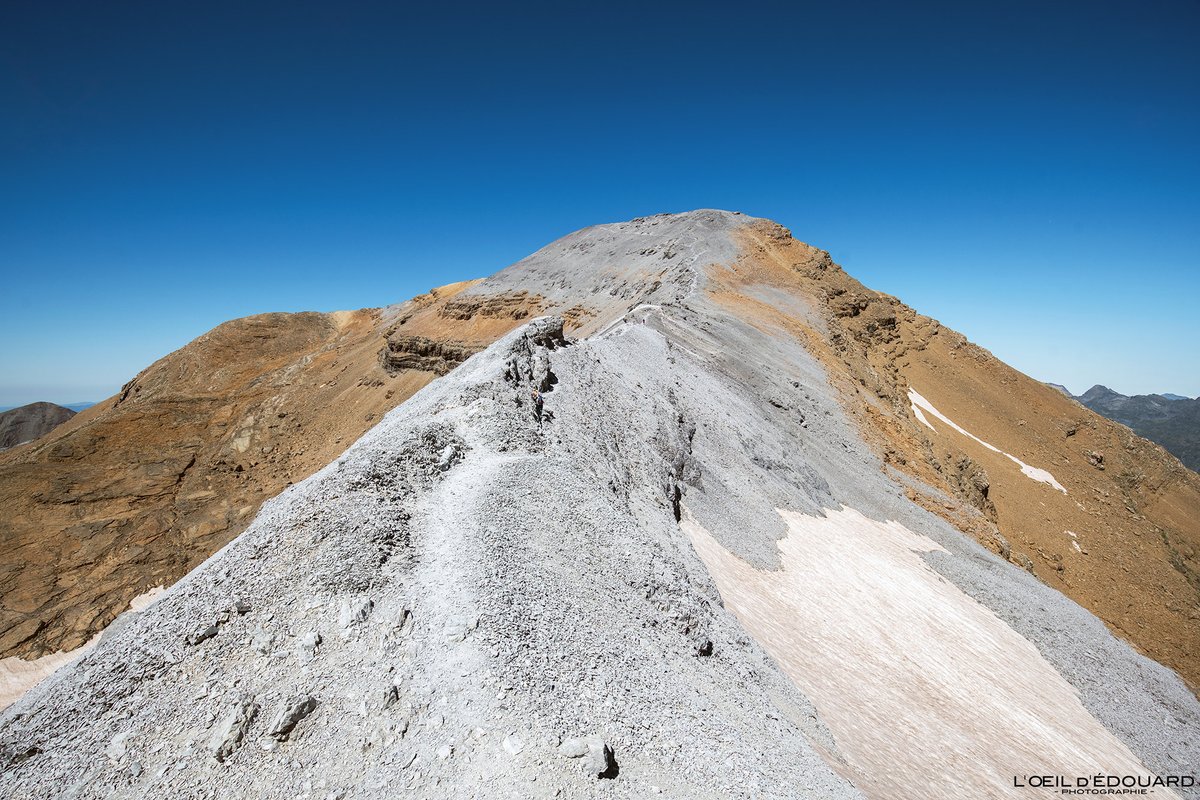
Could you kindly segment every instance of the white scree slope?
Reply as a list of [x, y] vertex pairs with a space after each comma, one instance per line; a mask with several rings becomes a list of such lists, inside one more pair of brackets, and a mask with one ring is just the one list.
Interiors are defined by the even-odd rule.
[[[1176, 676], [1118, 641], [1090, 614], [909, 502], [850, 423], [818, 362], [794, 339], [753, 327], [710, 302], [702, 291], [707, 274], [728, 265], [738, 215], [699, 212], [594, 228], [566, 238], [496, 277], [507, 288], [570, 298], [584, 286], [637, 313], [591, 320], [604, 336], [567, 343], [554, 320], [537, 320], [485, 350], [396, 409], [333, 464], [265, 505], [250, 529], [88, 654], [0, 714], [0, 795], [97, 797], [580, 797], [858, 797], [882, 780], [879, 763], [854, 752], [818, 711], [826, 699], [789, 676], [725, 607], [712, 577], [679, 526], [684, 505], [721, 548], [757, 570], [786, 571], [789, 523], [775, 508], [814, 518], [847, 506], [876, 523], [891, 521], [941, 548], [878, 562], [911, 578], [915, 559], [997, 620], [979, 629], [1003, 639], [1020, 669], [1069, 682], [1089, 715], [1153, 773], [1181, 772], [1199, 763], [1200, 709]], [[874, 662], [894, 691], [885, 698], [898, 713], [923, 701], [899, 658]], [[970, 676], [1000, 692], [1005, 675], [981, 676], [971, 659], [952, 659], [925, 679], [952, 689]], [[1077, 751], [1121, 769], [1134, 762], [1094, 746], [1101, 734], [1092, 728], [1054, 752]], [[793, 621], [777, 620], [791, 640], [836, 652], [835, 642]], [[888, 755], [888, 763], [917, 764], [926, 742], [915, 736]], [[607, 258], [623, 265], [612, 276], [595, 274]], [[529, 402], [534, 388], [545, 393], [541, 417]], [[997, 713], [992, 723], [1007, 729], [1012, 717]]]

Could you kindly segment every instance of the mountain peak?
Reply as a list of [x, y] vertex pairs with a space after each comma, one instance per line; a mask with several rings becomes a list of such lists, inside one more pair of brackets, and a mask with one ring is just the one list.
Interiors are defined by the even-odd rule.
[[1109, 397], [1123, 397], [1123, 395], [1101, 384], [1098, 384], [1093, 386], [1083, 394], [1079, 396], [1080, 399], [1093, 400]]
[[[1200, 542], [1197, 518], [1172, 509], [1198, 506], [1200, 482], [1161, 451], [1012, 369], [940, 323], [860, 283], [777, 224], [732, 212], [703, 209], [583, 228], [481, 281], [441, 288], [387, 309], [252, 317], [222, 326], [156, 363], [62, 434], [0, 456], [0, 502], [10, 515], [0, 567], [8, 610], [0, 619], [0, 653], [37, 656], [83, 645], [151, 586], [170, 586], [156, 603], [114, 624], [89, 653], [0, 713], [0, 796], [48, 796], [78, 785], [90, 796], [180, 796], [200, 788], [235, 796], [263, 786], [269, 798], [350, 791], [363, 798], [497, 796], [562, 793], [577, 798], [672, 796], [911, 796], [913, 775], [927, 797], [992, 796], [1008, 773], [1142, 775], [1200, 762], [1196, 737], [1161, 737], [1163, 718], [1200, 731], [1200, 707], [1171, 667], [1200, 683], [1192, 589], [1167, 547], [1135, 552], [1136, 541]], [[1167, 511], [1136, 492], [1170, 482], [1176, 497]], [[1107, 631], [1096, 616], [1127, 632], [1137, 651]], [[1131, 596], [1146, 614], [1128, 626]], [[1141, 513], [1120, 513], [1131, 495]]]
[[39, 401], [5, 411], [0, 413], [0, 450], [27, 443], [39, 438], [75, 415], [74, 410], [48, 402]]
[[589, 333], [639, 305], [677, 304], [706, 283], [706, 268], [715, 265], [728, 267], [736, 263], [743, 251], [737, 232], [752, 226], [767, 225], [790, 236], [786, 229], [771, 222], [740, 213], [715, 209], [699, 209], [687, 212], [655, 215], [586, 227], [566, 235], [462, 292], [462, 303], [472, 298], [505, 297], [525, 306], [523, 313], [544, 312], [552, 308], [583, 309], [594, 324], [583, 324], [582, 332]]

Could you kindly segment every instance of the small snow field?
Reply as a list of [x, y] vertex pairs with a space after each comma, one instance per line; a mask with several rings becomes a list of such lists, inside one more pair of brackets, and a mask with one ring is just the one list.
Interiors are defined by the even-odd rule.
[[[875, 800], [902, 800], [908, 798], [1055, 797], [1054, 789], [1014, 788], [1014, 779], [1026, 775], [1151, 775], [1150, 770], [1082, 706], [1077, 692], [1043, 658], [1037, 649], [989, 610], [934, 571], [921, 557], [923, 552], [944, 551], [937, 543], [893, 521], [882, 524], [846, 507], [821, 517], [780, 510], [789, 532], [779, 543], [782, 565], [778, 570], [760, 570], [735, 557], [688, 515], [680, 523], [712, 575], [727, 607], [809, 698], [832, 733], [857, 787]], [[1148, 797], [1177, 797], [1170, 790], [1149, 790]]]

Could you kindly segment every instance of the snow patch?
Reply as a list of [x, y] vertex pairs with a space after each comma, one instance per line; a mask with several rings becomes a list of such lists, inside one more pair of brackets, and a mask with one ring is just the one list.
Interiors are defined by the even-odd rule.
[[29, 661], [16, 657], [0, 658], [0, 709], [6, 708], [47, 677], [58, 669], [73, 662], [87, 653], [99, 642], [102, 634], [96, 634], [93, 638], [83, 645], [71, 651], [60, 651]]
[[1083, 550], [1077, 539], [1077, 534], [1069, 530], [1063, 532], [1070, 537], [1072, 546], [1078, 553], [1083, 554]]
[[[1013, 788], [1014, 775], [1151, 774], [1138, 758], [1084, 708], [1074, 688], [1042, 657], [1036, 647], [927, 564], [920, 553], [944, 550], [938, 544], [894, 521], [877, 522], [845, 506], [820, 518], [778, 509], [788, 526], [788, 535], [778, 543], [782, 567], [776, 571], [759, 570], [730, 553], [686, 512], [681, 525], [711, 574], [725, 604], [811, 701], [833, 734], [852, 782], [872, 800], [910, 798], [916, 785], [928, 800], [974, 797], [1030, 797], [1029, 790]], [[1173, 792], [1150, 790], [1150, 797], [1178, 797]]]
[[[0, 659], [0, 710], [6, 708], [58, 669], [77, 660], [95, 647], [103, 636], [102, 631], [80, 647], [67, 651], [58, 651], [33, 660], [26, 660], [15, 656]], [[138, 613], [152, 605], [166, 591], [162, 586], [152, 588], [131, 600], [128, 611]]]
[[908, 394], [914, 415], [921, 422], [936, 432], [936, 430], [924, 415], [922, 410], [927, 411], [941, 421], [961, 434], [975, 441], [986, 448], [1006, 457], [1018, 465], [1023, 474], [1035, 481], [1045, 483], [1066, 494], [1067, 490], [1057, 481], [1049, 471], [1034, 467], [972, 434], [941, 413], [925, 398], [913, 389], [909, 387]]
[[912, 409], [917, 419], [926, 426], [936, 433], [936, 429], [928, 420], [919, 406], [914, 403]]
[[157, 586], [150, 589], [144, 593], [132, 599], [129, 605], [129, 611], [138, 612], [140, 613], [153, 604], [165, 593], [165, 588], [161, 586]]

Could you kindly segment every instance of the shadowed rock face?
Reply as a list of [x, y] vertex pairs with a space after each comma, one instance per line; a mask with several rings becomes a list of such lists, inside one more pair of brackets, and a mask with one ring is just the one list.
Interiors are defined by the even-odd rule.
[[[38, 446], [18, 470], [29, 492], [65, 491], [45, 507], [101, 509], [88, 524], [149, 508], [181, 515], [180, 490], [223, 458], [262, 459], [273, 435], [241, 420], [299, 415], [333, 429], [349, 419], [366, 431], [348, 450], [319, 450], [309, 421], [284, 441], [326, 465], [263, 505], [246, 531], [139, 615], [122, 619], [87, 658], [56, 674], [0, 716], [0, 793], [34, 796], [77, 786], [81, 797], [179, 795], [198, 782], [232, 796], [292, 797], [313, 789], [381, 797], [525, 796], [531, 787], [574, 797], [761, 797], [906, 798], [917, 780], [925, 797], [956, 798], [982, 786], [1013, 794], [1003, 769], [1070, 775], [1077, 769], [1167, 773], [1200, 762], [1200, 707], [1178, 676], [1121, 640], [1196, 680], [1195, 556], [1200, 485], [1172, 458], [889, 297], [869, 290], [779, 225], [726, 212], [702, 211], [589, 228], [567, 236], [486, 280], [356, 316], [301, 315], [236, 327], [228, 349], [200, 340], [150, 368], [91, 418], [116, 420], [210, 394], [250, 398], [228, 417], [207, 411], [203, 428], [164, 436], [171, 460], [119, 449], [82, 415]], [[80, 537], [47, 527], [83, 576], [113, 576], [109, 592], [135, 576], [117, 537], [97, 559]], [[179, 538], [180, 517], [165, 517], [141, 547], [201, 559], [229, 536]], [[53, 472], [58, 443], [91, 460], [152, 466], [107, 485], [98, 473]], [[423, 387], [382, 419], [368, 422], [352, 401], [384, 394], [407, 376]], [[207, 516], [241, 490], [233, 479], [191, 507]], [[84, 596], [79, 590], [27, 616], [58, 621]], [[1031, 760], [1016, 766], [990, 751], [989, 721], [1004, 725], [1004, 751]], [[1004, 716], [964, 720], [1003, 696]], [[928, 752], [956, 767], [929, 781]], [[881, 729], [844, 745], [864, 719]], [[234, 460], [232, 474], [253, 477], [256, 464]], [[200, 345], [243, 355], [215, 361]]]
[[0, 450], [2, 450], [30, 442], [46, 434], [75, 415], [75, 411], [49, 402], [36, 402], [0, 413]]
[[403, 335], [393, 332], [387, 336], [386, 347], [381, 352], [381, 358], [384, 369], [391, 375], [404, 370], [419, 370], [444, 375], [481, 348], [457, 342], [440, 341], [422, 336]]

